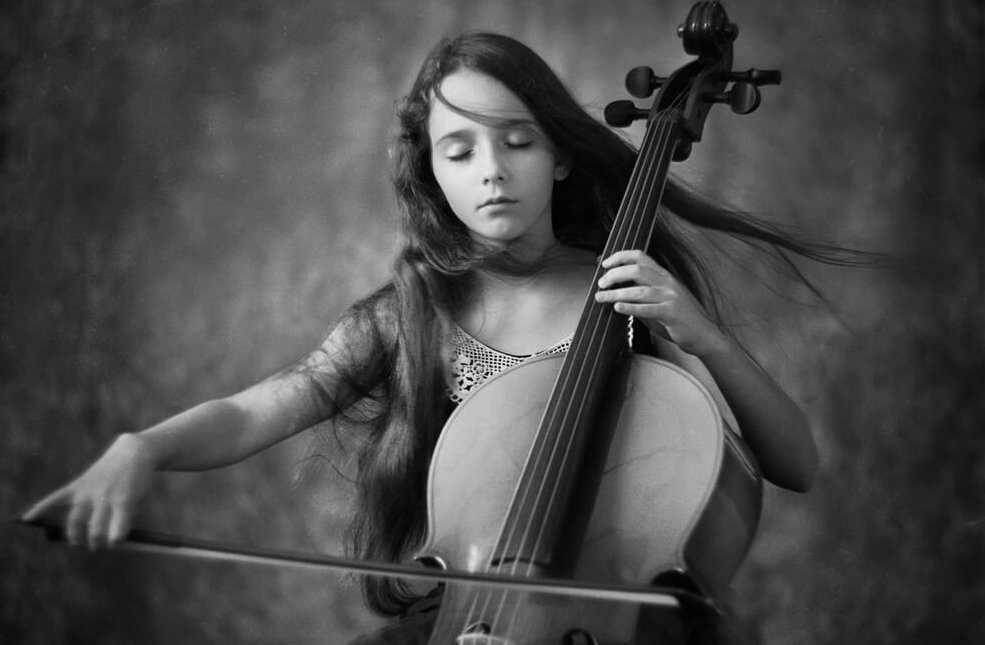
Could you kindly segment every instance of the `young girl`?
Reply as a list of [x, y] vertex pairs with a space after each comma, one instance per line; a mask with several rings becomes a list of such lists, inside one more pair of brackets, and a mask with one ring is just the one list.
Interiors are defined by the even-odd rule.
[[[810, 488], [819, 461], [805, 417], [789, 397], [756, 365], [717, 322], [710, 304], [715, 293], [693, 250], [669, 227], [658, 228], [654, 256], [631, 250], [600, 259], [606, 271], [598, 284], [589, 285], [636, 156], [630, 146], [584, 112], [539, 56], [511, 38], [474, 32], [441, 43], [428, 55], [411, 90], [399, 108], [399, 131], [393, 151], [395, 188], [403, 207], [406, 244], [396, 263], [393, 280], [343, 314], [319, 348], [295, 366], [230, 397], [206, 402], [142, 432], [120, 435], [86, 472], [32, 507], [25, 519], [62, 513], [69, 542], [94, 548], [117, 544], [124, 536], [155, 471], [210, 469], [237, 462], [311, 426], [330, 419], [357, 421], [364, 438], [359, 456], [358, 511], [350, 535], [355, 556], [399, 562], [412, 556], [424, 537], [427, 466], [437, 437], [452, 408], [493, 373], [535, 355], [566, 350], [587, 293], [646, 326], [657, 355], [679, 364], [709, 385], [734, 417], [768, 481], [800, 492]], [[763, 225], [700, 200], [671, 182], [665, 193], [665, 207], [675, 216], [702, 227], [736, 233], [815, 257], [815, 248], [788, 240]], [[421, 601], [397, 582], [372, 580], [365, 583], [366, 601], [379, 612], [396, 616], [416, 602], [411, 621], [424, 622]]]

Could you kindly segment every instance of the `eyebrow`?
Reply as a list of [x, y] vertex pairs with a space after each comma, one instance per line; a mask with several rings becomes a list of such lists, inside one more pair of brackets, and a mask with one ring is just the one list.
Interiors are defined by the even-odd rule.
[[473, 136], [472, 132], [468, 129], [460, 129], [444, 134], [432, 144], [436, 147], [449, 139], [465, 139]]

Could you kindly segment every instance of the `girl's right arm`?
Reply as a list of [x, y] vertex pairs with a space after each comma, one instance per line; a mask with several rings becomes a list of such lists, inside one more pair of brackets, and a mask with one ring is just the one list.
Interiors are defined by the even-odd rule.
[[23, 517], [28, 521], [44, 516], [64, 514], [66, 536], [71, 544], [97, 548], [114, 545], [126, 536], [139, 503], [148, 489], [154, 472], [160, 470], [206, 470], [238, 462], [332, 415], [331, 404], [311, 394], [309, 381], [298, 370], [287, 370], [232, 396], [203, 403], [144, 431], [119, 435], [102, 455], [80, 476], [35, 504]]

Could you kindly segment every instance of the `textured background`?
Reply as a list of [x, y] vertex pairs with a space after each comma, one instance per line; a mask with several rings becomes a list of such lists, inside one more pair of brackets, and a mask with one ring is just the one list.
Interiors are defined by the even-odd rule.
[[[34, 499], [83, 469], [117, 432], [136, 430], [209, 397], [230, 393], [287, 364], [315, 345], [335, 314], [385, 279], [398, 240], [385, 167], [393, 101], [406, 90], [423, 55], [440, 36], [478, 27], [514, 35], [540, 51], [593, 113], [624, 95], [622, 75], [639, 63], [667, 73], [686, 60], [674, 33], [690, 2], [560, 0], [520, 2], [283, 0], [226, 3], [179, 0], [12, 1], [0, 8], [0, 513], [12, 518]], [[679, 172], [713, 196], [837, 242], [893, 251], [902, 261], [891, 269], [846, 270], [805, 266], [832, 302], [828, 309], [782, 281], [780, 298], [761, 285], [762, 271], [722, 265], [732, 294], [744, 305], [733, 317], [750, 348], [807, 409], [824, 452], [822, 479], [807, 497], [769, 489], [760, 537], [730, 599], [748, 632], [769, 644], [847, 643], [973, 643], [985, 641], [985, 439], [983, 323], [983, 23], [981, 3], [973, 0], [807, 0], [792, 2], [745, 1], [726, 4], [741, 30], [735, 67], [780, 67], [784, 85], [766, 89], [763, 107], [751, 117], [713, 111], [703, 142]], [[337, 576], [129, 554], [89, 555], [46, 544], [32, 530], [0, 524], [0, 643], [332, 643], [372, 626], [352, 587]], [[337, 553], [345, 490], [292, 483], [301, 444], [294, 441], [220, 472], [160, 476], [141, 525], [248, 544]]]

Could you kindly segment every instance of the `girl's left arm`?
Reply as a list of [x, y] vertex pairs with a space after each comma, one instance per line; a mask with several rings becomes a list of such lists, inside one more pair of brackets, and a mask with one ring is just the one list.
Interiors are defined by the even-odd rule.
[[685, 352], [699, 358], [708, 370], [735, 416], [745, 441], [756, 456], [765, 478], [778, 486], [801, 492], [810, 490], [818, 469], [818, 452], [806, 417], [793, 401], [751, 358], [739, 345], [710, 320], [701, 304], [679, 281], [647, 255], [638, 251], [621, 251], [605, 259], [602, 264], [607, 270], [600, 280], [596, 300], [613, 304], [617, 312], [640, 318], [653, 333], [673, 342]]
[[706, 351], [696, 355], [707, 368], [735, 416], [744, 440], [757, 457], [765, 477], [775, 484], [794, 491], [805, 492], [811, 488], [817, 472], [819, 459], [815, 442], [805, 415], [795, 403], [748, 355], [734, 340], [722, 334], [721, 339]]

